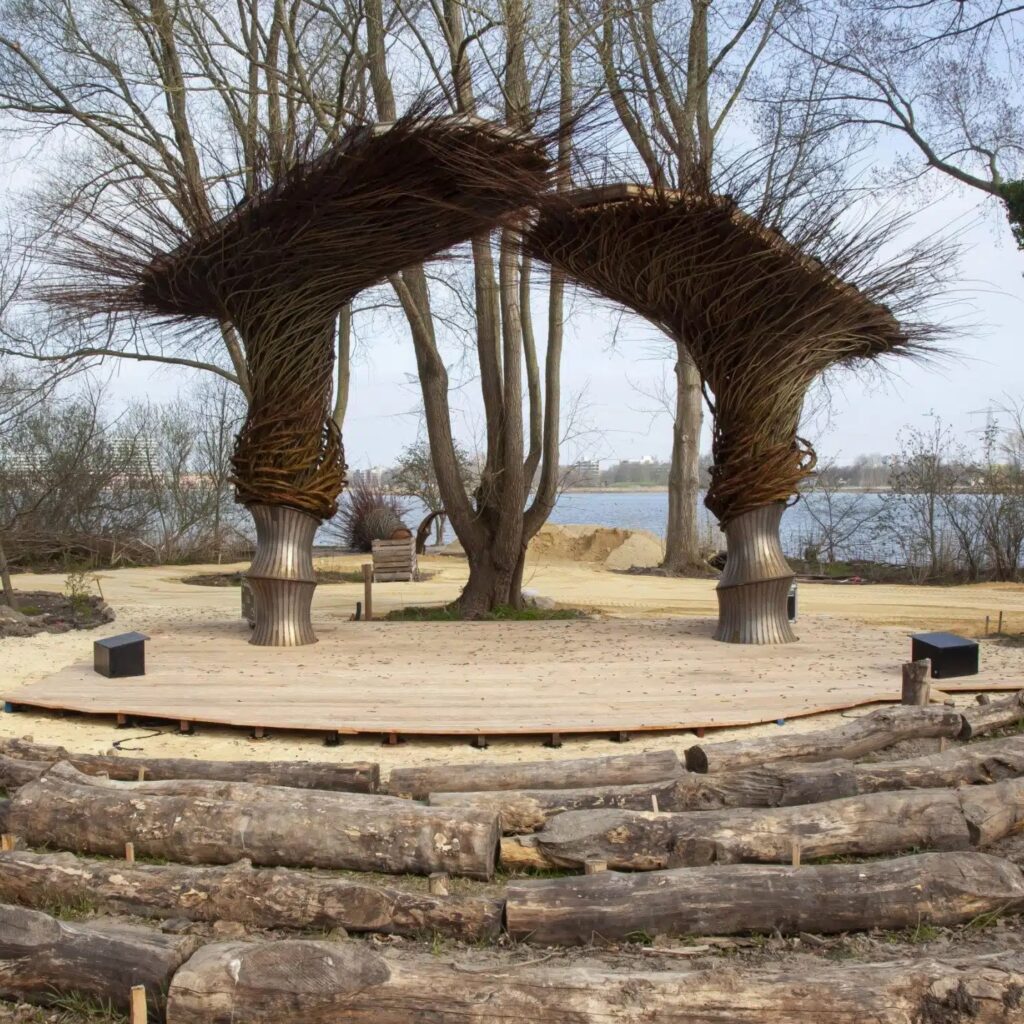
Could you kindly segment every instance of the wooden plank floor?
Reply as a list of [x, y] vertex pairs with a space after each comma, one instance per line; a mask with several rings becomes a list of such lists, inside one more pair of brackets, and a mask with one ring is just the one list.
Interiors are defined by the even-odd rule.
[[[297, 649], [256, 648], [247, 643], [247, 631], [235, 622], [220, 622], [199, 630], [154, 634], [148, 646], [145, 678], [105, 680], [83, 662], [4, 693], [5, 700], [24, 705], [109, 715], [117, 713], [252, 727], [414, 735], [593, 733], [745, 725], [899, 699], [901, 663], [909, 658], [909, 639], [905, 631], [870, 627], [829, 617], [809, 617], [799, 622], [800, 643], [770, 648], [718, 644], [712, 639], [713, 621], [704, 619], [453, 623], [318, 623], [319, 644]], [[937, 683], [944, 690], [1017, 689], [1021, 681], [1014, 664], [994, 657], [980, 676]]]

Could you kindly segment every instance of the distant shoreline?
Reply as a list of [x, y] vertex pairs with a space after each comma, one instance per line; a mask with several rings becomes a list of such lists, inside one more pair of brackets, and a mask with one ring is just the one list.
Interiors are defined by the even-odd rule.
[[[586, 487], [574, 486], [565, 488], [559, 493], [568, 494], [618, 494], [641, 493], [668, 493], [667, 485], [631, 485]], [[840, 487], [834, 489], [840, 493], [855, 493], [876, 494], [889, 493], [890, 487]]]

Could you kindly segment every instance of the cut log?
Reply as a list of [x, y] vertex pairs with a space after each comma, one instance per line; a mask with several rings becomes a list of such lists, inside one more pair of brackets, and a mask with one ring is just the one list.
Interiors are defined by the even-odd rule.
[[618, 972], [603, 966], [529, 966], [495, 957], [488, 966], [462, 969], [425, 956], [392, 961], [360, 943], [295, 942], [225, 943], [202, 947], [179, 972], [170, 986], [167, 1024], [494, 1024], [505, 1021], [538, 1024], [636, 1024], [641, 1021], [680, 1024], [820, 1024], [826, 1011], [829, 1024], [914, 1024], [968, 1020], [962, 1007], [970, 1006], [970, 1024], [1008, 1024], [1019, 1017], [1024, 979], [1024, 954], [1004, 952], [988, 957], [960, 958], [954, 963], [920, 960], [861, 965], [811, 961], [786, 969], [725, 970]]
[[916, 738], [943, 737], [966, 740], [971, 737], [971, 727], [963, 715], [953, 709], [944, 707], [909, 707], [898, 706], [884, 708], [830, 729], [801, 734], [785, 734], [688, 748], [685, 753], [686, 767], [691, 771], [704, 773], [739, 769], [782, 760], [824, 761], [837, 758], [854, 759], [904, 740]]
[[148, 1002], [155, 1015], [162, 1019], [165, 994], [175, 971], [198, 948], [199, 940], [190, 936], [165, 935], [154, 930], [111, 922], [79, 923], [65, 922], [38, 911], [0, 904], [0, 997], [47, 1004], [64, 995], [77, 994], [110, 1004], [126, 1012], [130, 1007], [130, 989], [137, 984], [145, 987]]
[[630, 755], [520, 763], [466, 763], [393, 770], [387, 788], [391, 794], [423, 799], [432, 793], [459, 791], [573, 788], [583, 786], [631, 784], [664, 780], [678, 776], [684, 770], [675, 751], [665, 750]]
[[43, 854], [19, 851], [0, 855], [0, 900], [31, 906], [47, 906], [57, 901], [71, 906], [87, 899], [108, 912], [160, 918], [175, 917], [201, 921], [230, 920], [261, 928], [330, 929], [342, 927], [351, 932], [374, 932], [412, 936], [435, 933], [469, 942], [496, 937], [501, 929], [503, 901], [469, 896], [439, 897], [332, 875], [279, 868], [254, 869], [248, 860], [225, 867], [137, 864], [127, 868], [123, 863], [78, 858], [69, 853]]
[[636, 933], [673, 936], [751, 933], [835, 933], [876, 928], [897, 929], [921, 924], [950, 925], [972, 920], [983, 913], [1024, 910], [1024, 872], [1004, 859], [977, 852], [932, 853], [864, 863], [790, 867], [762, 865], [734, 865], [626, 874], [614, 873], [514, 882], [507, 891], [507, 928], [514, 938], [544, 944], [575, 944], [619, 940]]
[[1024, 689], [1001, 700], [971, 707], [964, 710], [963, 715], [971, 727], [972, 735], [977, 736], [1013, 726], [1024, 720]]
[[434, 809], [392, 797], [195, 780], [129, 783], [88, 776], [61, 762], [37, 780], [18, 789], [11, 803], [10, 826], [31, 845], [121, 857], [125, 842], [133, 841], [136, 854], [188, 863], [224, 864], [247, 858], [257, 864], [422, 874], [440, 871], [482, 879], [492, 877], [500, 831], [496, 813], [458, 809]]
[[930, 701], [930, 659], [920, 659], [915, 661], [904, 663], [902, 667], [902, 683], [901, 704], [908, 706], [927, 706]]
[[867, 793], [984, 784], [1024, 775], [1024, 735], [956, 746], [944, 752], [906, 760], [872, 763], [838, 760], [809, 763], [770, 763], [762, 767], [704, 775], [689, 772], [674, 780], [633, 786], [614, 786], [564, 790], [537, 790], [430, 794], [430, 806], [447, 807], [463, 806], [498, 811], [504, 834], [523, 834], [538, 830], [550, 818], [567, 811], [606, 808], [649, 810], [655, 798], [660, 811], [680, 812], [730, 807], [774, 807], [814, 803]]
[[86, 775], [106, 774], [112, 779], [128, 781], [137, 779], [140, 768], [144, 769], [147, 780], [196, 779], [245, 782], [256, 784], [348, 792], [371, 793], [379, 791], [380, 767], [372, 762], [355, 762], [344, 764], [328, 762], [237, 762], [160, 758], [139, 758], [71, 753], [61, 747], [34, 744], [21, 740], [0, 740], [0, 755], [23, 761], [34, 762], [49, 766], [60, 761], [68, 762]]
[[28, 782], [40, 776], [52, 766], [52, 762], [24, 760], [0, 754], [0, 787], [9, 793]]
[[989, 786], [873, 794], [787, 808], [769, 809], [734, 809], [677, 813], [663, 813], [611, 810], [567, 812], [551, 819], [540, 833], [502, 840], [501, 863], [508, 869], [560, 867], [578, 867], [591, 857], [604, 858], [612, 869], [647, 870], [737, 862], [789, 863], [794, 841], [799, 841], [804, 861], [839, 854], [868, 856], [914, 849], [954, 850], [983, 845], [1009, 833], [1024, 817], [1024, 779], [1012, 779]]

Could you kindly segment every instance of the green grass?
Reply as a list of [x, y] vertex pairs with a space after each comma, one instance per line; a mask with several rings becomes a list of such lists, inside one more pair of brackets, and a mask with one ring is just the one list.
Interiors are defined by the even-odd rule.
[[[530, 607], [518, 609], [508, 605], [502, 605], [480, 618], [484, 621], [534, 621], [587, 619], [588, 615], [581, 610], [564, 608], [554, 609], [545, 609]], [[450, 621], [463, 621], [461, 611], [454, 605], [431, 607], [409, 607], [393, 610], [385, 616], [388, 621], [439, 622]]]
[[92, 1024], [128, 1024], [128, 1016], [119, 1011], [109, 1001], [101, 1000], [76, 993], [58, 994], [50, 1001], [50, 1007], [73, 1015], [76, 1022]]
[[97, 903], [88, 896], [68, 897], [61, 894], [52, 893], [44, 890], [35, 904], [36, 909], [49, 914], [54, 917], [71, 921], [82, 920], [93, 916], [99, 908]]
[[43, 610], [40, 606], [32, 604], [22, 604], [18, 606], [18, 610], [24, 615], [31, 616], [42, 614]]

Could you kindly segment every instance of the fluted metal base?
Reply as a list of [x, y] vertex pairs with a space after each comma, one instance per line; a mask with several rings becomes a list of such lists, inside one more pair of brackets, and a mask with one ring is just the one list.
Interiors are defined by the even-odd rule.
[[783, 555], [780, 539], [780, 525], [785, 506], [781, 503], [773, 503], [740, 515], [725, 526], [728, 554], [724, 571], [717, 588], [719, 619], [715, 639], [730, 643], [757, 644], [783, 644], [797, 641], [788, 619], [787, 596], [795, 575]]
[[311, 623], [310, 607], [316, 585], [312, 559], [312, 546], [319, 519], [289, 507], [254, 504], [249, 507], [256, 525], [257, 539], [255, 556], [246, 575], [255, 603], [255, 625], [250, 641], [257, 646], [299, 646], [317, 642]]

